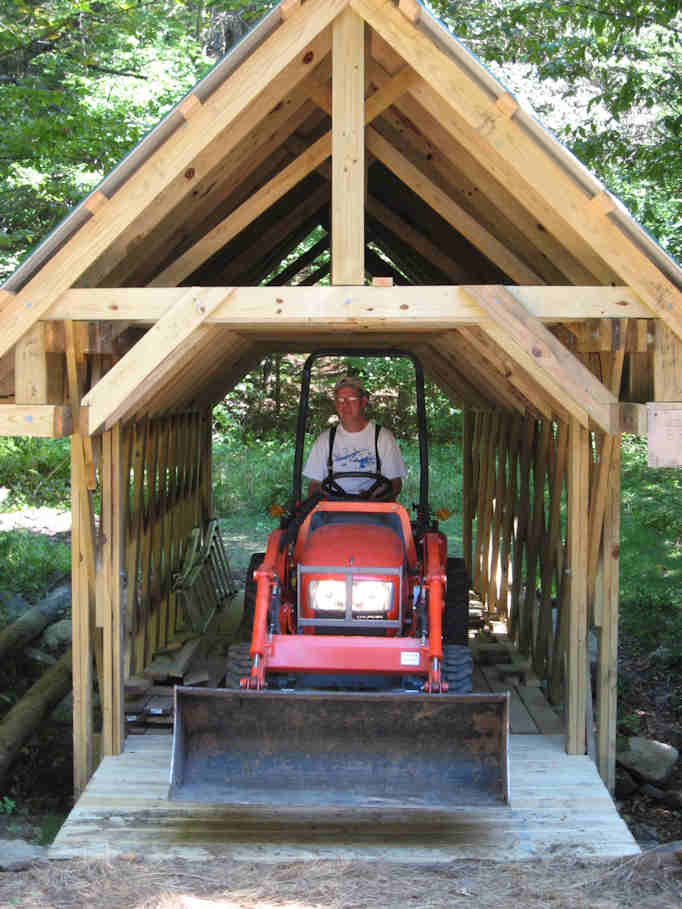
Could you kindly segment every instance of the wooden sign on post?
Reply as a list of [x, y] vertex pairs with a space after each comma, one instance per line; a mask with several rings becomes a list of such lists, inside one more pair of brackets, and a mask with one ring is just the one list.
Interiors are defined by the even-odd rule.
[[648, 466], [653, 467], [675, 467], [682, 466], [682, 402], [655, 402], [647, 404], [648, 416]]

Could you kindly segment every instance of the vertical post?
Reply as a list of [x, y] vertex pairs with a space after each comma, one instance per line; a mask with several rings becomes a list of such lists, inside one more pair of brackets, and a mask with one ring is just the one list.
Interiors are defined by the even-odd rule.
[[102, 755], [113, 755], [113, 687], [112, 644], [113, 620], [112, 599], [112, 563], [111, 558], [112, 528], [112, 472], [111, 433], [105, 431], [102, 442], [102, 454], [100, 475], [101, 485], [100, 537], [101, 541], [100, 558], [97, 568], [96, 587], [96, 624], [102, 631], [102, 677], [100, 681], [100, 695], [102, 711]]
[[116, 755], [122, 752], [125, 738], [123, 640], [123, 612], [124, 606], [121, 594], [121, 577], [124, 565], [124, 530], [126, 515], [125, 500], [128, 493], [127, 485], [128, 471], [124, 469], [123, 458], [122, 432], [120, 424], [116, 424], [111, 431], [112, 491], [112, 517], [111, 540], [112, 587], [111, 591], [112, 621], [112, 754]]
[[597, 758], [600, 775], [612, 793], [615, 786], [615, 763], [617, 708], [617, 667], [618, 631], [620, 517], [620, 438], [612, 454], [602, 542], [602, 607], [601, 611], [602, 621], [599, 640], [598, 697], [597, 703], [598, 723]]
[[473, 446], [474, 416], [472, 411], [468, 409], [463, 412], [462, 466], [462, 538], [463, 556], [469, 576], [473, 578], [472, 555], [472, 544], [474, 510], [473, 505], [474, 488], [473, 471]]
[[656, 327], [654, 357], [654, 396], [656, 401], [664, 401], [673, 402], [682, 401], [682, 342], [662, 321], [656, 320]]
[[63, 354], [48, 351], [47, 329], [45, 323], [37, 322], [15, 345], [15, 366], [14, 370], [15, 380], [15, 400], [17, 404], [57, 404], [64, 402], [64, 388], [65, 360]]
[[213, 518], [213, 494], [212, 471], [212, 409], [202, 413], [202, 423], [201, 478], [200, 476], [202, 527]]
[[102, 666], [102, 678], [100, 696], [102, 704], [102, 737], [103, 755], [121, 754], [124, 739], [122, 633], [120, 582], [122, 549], [121, 542], [122, 509], [121, 504], [121, 462], [120, 429], [119, 425], [104, 433], [102, 442], [101, 477], [101, 548], [96, 587], [97, 605], [97, 625], [102, 628], [103, 647]]
[[364, 279], [365, 130], [364, 124], [365, 44], [365, 23], [350, 7], [346, 7], [333, 22], [332, 49], [332, 209], [331, 215], [332, 233], [332, 283], [336, 285], [363, 285]]
[[92, 531], [84, 519], [85, 509], [81, 500], [87, 493], [85, 484], [82, 439], [78, 434], [73, 434], [71, 440], [72, 574], [73, 673], [73, 729], [74, 751], [74, 790], [77, 795], [83, 791], [93, 771], [92, 710], [92, 635], [89, 590], [87, 568], [87, 536]]
[[587, 550], [585, 532], [588, 522], [589, 455], [587, 429], [572, 417], [569, 426], [568, 484], [568, 560], [570, 572], [570, 593], [568, 625], [567, 672], [567, 728], [566, 749], [569, 754], [584, 754], [586, 741], [586, 668], [587, 604]]
[[481, 425], [477, 455], [479, 462], [476, 515], [477, 520], [476, 536], [473, 559], [473, 566], [472, 578], [473, 586], [482, 598], [485, 597], [483, 567], [484, 536], [485, 530], [489, 461], [489, 454], [491, 447], [491, 436], [493, 424], [493, 415], [491, 411], [480, 415]]

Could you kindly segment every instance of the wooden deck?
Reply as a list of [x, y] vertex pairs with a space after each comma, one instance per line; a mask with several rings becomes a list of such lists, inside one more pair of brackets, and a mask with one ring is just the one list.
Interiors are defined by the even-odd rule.
[[621, 856], [640, 852], [635, 841], [620, 817], [590, 757], [565, 755], [562, 735], [511, 735], [511, 805], [416, 816], [343, 815], [312, 818], [307, 811], [263, 818], [217, 806], [167, 801], [171, 739], [170, 735], [129, 736], [124, 754], [103, 760], [51, 847], [50, 856], [55, 859], [89, 856], [107, 858], [119, 854], [134, 854], [156, 860], [176, 858], [207, 859], [220, 856], [232, 860], [272, 862], [315, 859], [372, 860], [418, 863], [446, 862], [466, 858], [512, 861], [537, 856]]

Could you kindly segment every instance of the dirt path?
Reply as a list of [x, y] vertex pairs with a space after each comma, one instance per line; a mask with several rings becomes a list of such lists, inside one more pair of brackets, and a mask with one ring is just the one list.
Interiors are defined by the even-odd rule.
[[29, 909], [71, 909], [100, 906], [112, 909], [246, 909], [265, 906], [280, 909], [390, 909], [405, 907], [507, 909], [526, 909], [555, 906], [565, 909], [630, 909], [663, 909], [682, 905], [682, 864], [657, 866], [646, 855], [622, 861], [541, 860], [510, 864], [464, 861], [431, 868], [363, 863], [306, 862], [274, 865], [177, 862], [172, 864], [151, 864], [134, 855], [109, 862], [76, 861], [44, 863], [26, 871], [0, 876], [0, 907], [20, 906]]
[[21, 511], [4, 512], [0, 514], [0, 531], [19, 530], [25, 530], [38, 534], [43, 534], [51, 537], [71, 533], [71, 512], [45, 506], [36, 508], [28, 508]]

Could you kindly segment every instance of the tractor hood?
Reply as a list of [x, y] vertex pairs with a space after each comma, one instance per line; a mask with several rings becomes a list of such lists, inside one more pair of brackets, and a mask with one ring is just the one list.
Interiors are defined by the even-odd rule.
[[392, 528], [374, 523], [364, 523], [360, 515], [357, 522], [324, 525], [311, 532], [306, 542], [302, 555], [302, 564], [308, 566], [324, 566], [332, 571], [334, 567], [345, 568], [351, 567], [374, 568], [400, 568], [405, 558], [402, 540]]

